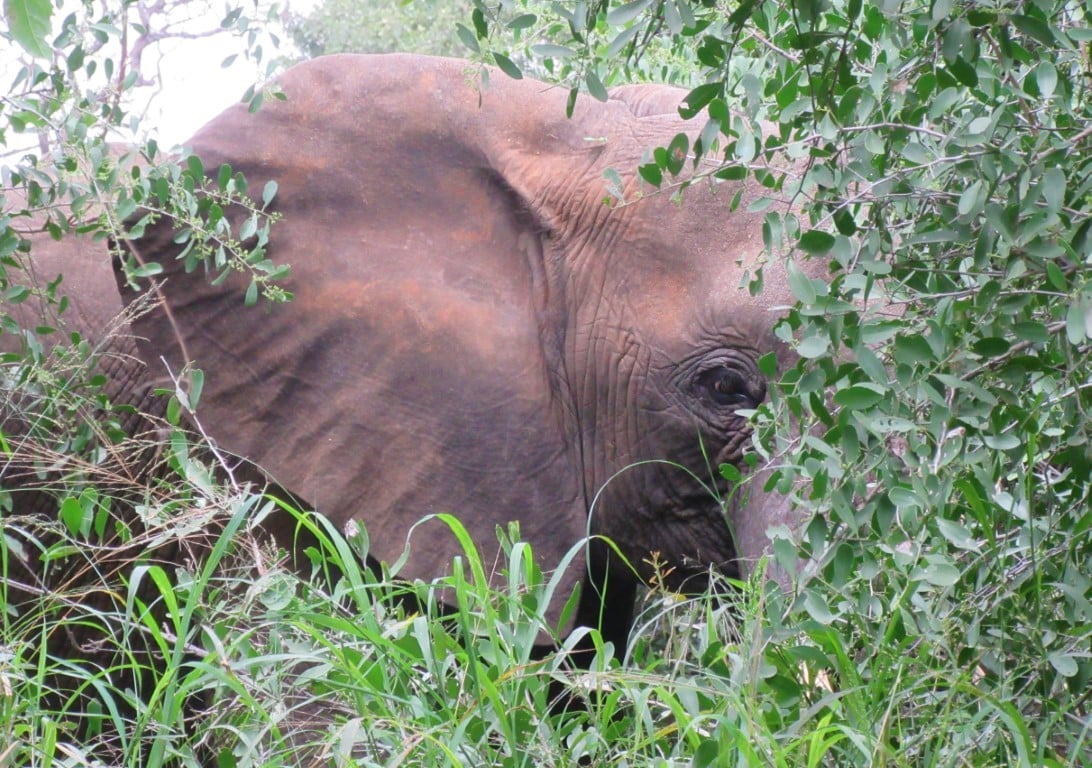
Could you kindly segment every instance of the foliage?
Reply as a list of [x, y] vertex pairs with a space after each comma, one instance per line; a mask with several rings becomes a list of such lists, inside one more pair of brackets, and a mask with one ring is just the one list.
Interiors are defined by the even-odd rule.
[[[181, 727], [175, 679], [159, 678], [165, 689], [140, 687], [153, 655], [167, 655], [169, 674], [177, 674], [194, 607], [171, 608], [177, 567], [186, 563], [189, 546], [217, 561], [217, 545], [203, 546], [198, 531], [217, 531], [215, 520], [255, 504], [234, 488], [214, 494], [212, 480], [187, 458], [190, 448], [179, 427], [179, 407], [162, 398], [157, 413], [138, 416], [131, 407], [109, 402], [106, 374], [122, 375], [132, 360], [125, 339], [62, 333], [71, 281], [28, 267], [37, 250], [69, 237], [92, 243], [138, 235], [153, 217], [172, 216], [183, 225], [191, 262], [205, 261], [210, 271], [239, 270], [251, 277], [251, 300], [287, 298], [276, 282], [285, 270], [263, 258], [272, 216], [264, 211], [277, 190], [270, 185], [253, 202], [243, 178], [226, 168], [207, 176], [198, 157], [165, 157], [153, 139], [128, 148], [108, 142], [144, 134], [130, 106], [151, 65], [144, 55], [165, 38], [203, 36], [208, 28], [176, 27], [178, 5], [165, 2], [133, 2], [103, 9], [92, 3], [70, 4], [62, 18], [49, 0], [5, 2], [0, 34], [6, 88], [0, 98], [0, 141], [4, 148], [0, 185], [0, 504], [0, 546], [0, 765], [89, 764], [96, 761], [161, 764], [168, 737]], [[263, 39], [239, 9], [230, 10], [212, 29], [241, 36], [253, 61], [261, 60]], [[173, 436], [164, 452], [131, 430], [158, 429]], [[188, 381], [177, 390], [183, 399], [196, 402], [200, 376], [181, 371]], [[156, 270], [134, 262], [132, 279], [149, 278]], [[223, 214], [230, 205], [248, 212], [230, 222]], [[255, 89], [249, 99], [255, 109], [267, 94]], [[175, 625], [158, 624], [166, 609]], [[71, 642], [77, 636], [85, 641], [73, 655]]]
[[[2, 166], [0, 234], [0, 325], [4, 333], [5, 408], [20, 408], [19, 397], [29, 391], [50, 391], [59, 376], [73, 394], [81, 390], [102, 408], [101, 382], [79, 381], [80, 365], [103, 352], [98, 339], [60, 338], [49, 321], [23, 326], [40, 302], [54, 319], [65, 310], [67, 289], [57, 275], [38, 275], [26, 270], [32, 235], [41, 241], [76, 236], [92, 240], [138, 236], [154, 217], [171, 216], [182, 222], [190, 243], [186, 258], [207, 260], [211, 270], [240, 270], [251, 277], [251, 302], [260, 294], [277, 301], [286, 297], [275, 281], [286, 271], [262, 257], [272, 217], [263, 212], [275, 193], [273, 185], [263, 190], [260, 205], [249, 200], [245, 179], [227, 169], [208, 179], [199, 158], [164, 157], [153, 139], [129, 150], [109, 143], [111, 137], [139, 132], [139, 124], [126, 110], [127, 100], [143, 75], [129, 66], [139, 61], [132, 52], [162, 38], [162, 33], [140, 26], [154, 14], [141, 12], [152, 6], [133, 4], [101, 17], [90, 4], [60, 21], [51, 18], [52, 3], [30, 1], [5, 5], [7, 29], [0, 27], [0, 37], [30, 53], [13, 72], [7, 95], [0, 98], [0, 136], [15, 162]], [[47, 409], [26, 420], [33, 438], [55, 437], [61, 412], [87, 410], [81, 402], [46, 396], [31, 399]], [[235, 225], [222, 214], [233, 203], [252, 212]], [[233, 11], [222, 24], [246, 34], [249, 21]], [[133, 279], [151, 277], [159, 265], [129, 264]], [[93, 442], [86, 436], [53, 441], [60, 447]], [[257, 108], [263, 95], [254, 93], [251, 106]], [[79, 429], [94, 431], [93, 418]], [[140, 208], [144, 215], [126, 222]]]
[[[152, 142], [125, 156], [105, 144], [111, 127], [126, 124], [124, 95], [138, 78], [118, 58], [124, 33], [139, 34], [131, 18], [104, 18], [89, 4], [64, 21], [42, 0], [6, 3], [1, 38], [29, 55], [0, 104], [0, 137], [32, 137], [39, 146], [5, 169], [0, 244], [3, 329], [4, 402], [45, 407], [0, 441], [6, 462], [33, 437], [48, 442], [48, 465], [73, 448], [90, 450], [56, 490], [55, 519], [12, 515], [13, 496], [4, 496], [0, 634], [0, 765], [192, 765], [211, 750], [221, 765], [297, 765], [312, 757], [340, 764], [622, 765], [1085, 765], [1092, 761], [1089, 715], [1090, 660], [1089, 340], [1092, 335], [1090, 23], [1079, 3], [815, 0], [721, 4], [696, 0], [476, 3], [458, 35], [471, 53], [514, 75], [530, 68], [599, 99], [611, 83], [650, 76], [688, 84], [697, 140], [675, 141], [706, 173], [728, 180], [751, 175], [792, 208], [770, 204], [763, 233], [772, 258], [785, 259], [797, 303], [778, 331], [801, 355], [754, 418], [762, 433], [755, 447], [780, 461], [772, 482], [814, 516], [799, 541], [778, 540], [773, 552], [782, 565], [806, 564], [788, 595], [755, 575], [728, 603], [651, 593], [624, 665], [601, 653], [587, 676], [536, 650], [551, 586], [513, 534], [506, 535], [505, 588], [489, 590], [481, 557], [468, 542], [451, 576], [432, 584], [401, 585], [356, 566], [367, 543], [299, 520], [319, 538], [313, 565], [341, 574], [328, 586], [286, 572], [272, 554], [238, 536], [274, 510], [265, 499], [218, 481], [215, 458], [172, 428], [199, 394], [200, 377], [189, 374], [172, 394], [164, 472], [117, 497], [95, 474], [124, 414], [110, 409], [84, 363], [97, 353], [83, 338], [51, 347], [49, 333], [19, 326], [18, 309], [38, 297], [62, 311], [64, 283], [28, 281], [20, 268], [30, 235], [114, 237], [139, 206], [189, 221], [194, 258], [252, 274], [252, 296], [281, 297], [261, 249], [274, 187], [254, 199], [231, 169], [207, 176], [198, 159], [166, 160]], [[27, 551], [88, 581], [42, 592], [13, 612], [11, 566]], [[73, 626], [93, 627], [114, 643], [107, 666], [54, 653], [50, 641]], [[676, 153], [659, 151], [639, 172], [651, 185], [674, 186]], [[163, 555], [198, 528], [211, 531], [200, 561]], [[137, 567], [121, 569], [100, 554], [120, 536]], [[218, 702], [188, 730], [183, 718], [204, 700]], [[233, 225], [222, 211], [239, 203], [254, 213]], [[248, 32], [251, 23], [232, 11], [226, 22]], [[167, 663], [150, 665], [149, 647]]]
[[[806, 636], [797, 650], [817, 673], [831, 674], [847, 696], [828, 715], [841, 728], [875, 722], [898, 763], [1083, 764], [1089, 760], [1092, 523], [1090, 438], [1092, 306], [1092, 34], [1086, 7], [1070, 1], [865, 3], [855, 0], [738, 3], [729, 10], [704, 2], [638, 0], [628, 3], [587, 2], [555, 9], [569, 21], [564, 50], [510, 30], [538, 28], [517, 3], [478, 3], [472, 49], [509, 71], [520, 54], [540, 57], [569, 86], [603, 99], [602, 83], [639, 60], [647, 41], [663, 35], [695, 52], [702, 72], [680, 111], [699, 117], [700, 140], [681, 144], [718, 179], [754, 177], [793, 209], [767, 213], [763, 235], [771, 257], [786, 260], [797, 304], [777, 332], [800, 354], [800, 363], [783, 373], [773, 403], [755, 416], [765, 435], [759, 448], [781, 461], [773, 483], [813, 515], [798, 552], [782, 541], [777, 554], [790, 566], [801, 553], [808, 563], [792, 615]], [[675, 169], [664, 152], [640, 173], [649, 183], [669, 185]], [[865, 694], [882, 679], [891, 687], [889, 698], [869, 701]]]
[[351, 0], [325, 0], [304, 16], [294, 15], [289, 25], [292, 38], [307, 57], [338, 53], [369, 53], [410, 52], [443, 56], [461, 56], [462, 49], [455, 32], [457, 22], [469, 16], [472, 7], [471, 0], [387, 0], [383, 2], [358, 3]]
[[[575, 80], [575, 71], [567, 65], [579, 52], [560, 43], [568, 37], [573, 24], [579, 25], [584, 16], [579, 3], [570, 12], [567, 5], [546, 0], [522, 0], [517, 14], [514, 3], [484, 3], [473, 0], [389, 0], [364, 4], [345, 0], [325, 0], [305, 16], [293, 15], [289, 24], [292, 37], [307, 58], [336, 53], [374, 53], [403, 52], [462, 57], [470, 53], [491, 64], [498, 64], [510, 74], [525, 73], [546, 78], [554, 77]], [[616, 70], [598, 70], [607, 85], [636, 82], [668, 82], [691, 85], [694, 72], [685, 43], [656, 36], [645, 41], [640, 55]], [[488, 27], [487, 18], [503, 24], [504, 32], [518, 40], [528, 41], [529, 47], [504, 53], [479, 47], [478, 38]], [[601, 54], [613, 54], [614, 47], [604, 42], [596, 48]], [[510, 12], [504, 17], [499, 8]]]

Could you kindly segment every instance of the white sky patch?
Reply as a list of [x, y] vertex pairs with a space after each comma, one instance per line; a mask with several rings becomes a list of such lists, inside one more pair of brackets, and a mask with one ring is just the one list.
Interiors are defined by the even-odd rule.
[[144, 120], [145, 124], [165, 148], [180, 144], [190, 138], [198, 129], [232, 104], [239, 102], [249, 87], [261, 79], [261, 74], [241, 55], [227, 68], [222, 66], [223, 59], [240, 50], [240, 42], [226, 34], [212, 38], [169, 41], [163, 45], [164, 51], [159, 65], [161, 90], [150, 98]]
[[[145, 53], [142, 68], [145, 76], [158, 82], [158, 86], [138, 87], [126, 98], [129, 113], [141, 116], [141, 132], [156, 137], [161, 147], [167, 149], [185, 142], [202, 126], [225, 109], [239, 101], [250, 86], [264, 82], [266, 62], [278, 57], [296, 56], [296, 49], [282, 28], [271, 30], [280, 37], [281, 48], [274, 48], [266, 34], [261, 40], [265, 61], [258, 63], [248, 61], [244, 55], [245, 42], [228, 30], [210, 37], [189, 38], [170, 38], [152, 45]], [[177, 9], [179, 29], [196, 31], [217, 28], [226, 10], [214, 1], [211, 5], [201, 2], [187, 3]], [[0, 51], [0, 87], [6, 88], [11, 84], [20, 66], [21, 50]], [[0, 147], [0, 158], [9, 157], [36, 145], [33, 135], [13, 135], [9, 133], [7, 147]], [[310, 12], [320, 0], [291, 0], [291, 11], [302, 15]], [[70, 5], [66, 2], [52, 14], [55, 26], [69, 13]], [[244, 13], [254, 16], [265, 11], [256, 11], [252, 0], [237, 0], [244, 5]], [[233, 64], [225, 68], [221, 63], [232, 54], [238, 55]], [[117, 63], [117, 51], [106, 55]], [[121, 135], [119, 141], [135, 138]], [[283, 8], [289, 3], [283, 1], [278, 4]]]

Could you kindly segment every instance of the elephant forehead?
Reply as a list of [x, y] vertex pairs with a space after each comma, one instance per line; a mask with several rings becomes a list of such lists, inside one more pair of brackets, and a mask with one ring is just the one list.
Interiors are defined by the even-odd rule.
[[763, 265], [765, 289], [759, 296], [752, 295], [749, 285], [759, 264], [761, 244], [744, 236], [737, 247], [721, 248], [724, 242], [693, 241], [658, 250], [650, 244], [637, 254], [627, 253], [616, 259], [610, 276], [602, 279], [589, 304], [599, 318], [611, 318], [614, 323], [633, 328], [650, 343], [666, 348], [674, 344], [686, 346], [700, 339], [717, 338], [733, 344], [750, 342], [762, 347], [777, 319], [793, 301], [784, 285], [783, 266], [777, 263]]

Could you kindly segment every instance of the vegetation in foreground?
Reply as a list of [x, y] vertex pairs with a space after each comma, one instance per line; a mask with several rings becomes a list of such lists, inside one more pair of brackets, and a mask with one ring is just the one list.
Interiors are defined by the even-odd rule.
[[[105, 534], [129, 536], [131, 523], [90, 471], [57, 490], [56, 519], [5, 517], [0, 563], [5, 570], [0, 647], [0, 765], [186, 765], [212, 754], [220, 765], [768, 765], [1081, 766], [1091, 763], [1092, 525], [1089, 498], [1089, 341], [1092, 337], [1090, 31], [1086, 9], [1073, 2], [981, 3], [742, 2], [725, 12], [712, 3], [638, 2], [550, 7], [480, 3], [459, 36], [475, 55], [515, 75], [526, 61], [590, 98], [640, 68], [644, 40], [666, 46], [671, 64], [696, 51], [689, 107], [705, 124], [699, 153], [727, 179], [751, 172], [761, 151], [797, 152], [809, 171], [805, 179], [762, 178], [773, 194], [796, 196], [801, 214], [767, 219], [766, 244], [778, 258], [825, 258], [836, 268], [830, 281], [794, 278], [797, 304], [781, 329], [802, 357], [755, 420], [765, 433], [755, 447], [782, 457], [781, 487], [816, 515], [799, 541], [779, 537], [773, 557], [805, 567], [787, 595], [756, 577], [727, 602], [682, 601], [652, 589], [641, 629], [621, 664], [604, 653], [586, 676], [567, 671], [563, 653], [542, 659], [534, 652], [550, 587], [522, 545], [510, 544], [499, 591], [485, 587], [488, 569], [470, 546], [443, 583], [406, 587], [354, 567], [365, 541], [323, 530], [314, 568], [340, 567], [336, 581], [299, 579], [248, 533], [272, 503], [241, 488], [215, 483], [203, 455], [176, 431], [167, 454], [168, 478], [141, 497], [137, 543], [151, 552], [200, 528], [212, 531], [199, 560], [148, 558], [115, 573], [95, 558]], [[31, 58], [0, 109], [0, 134], [57, 140], [10, 167], [27, 182], [25, 203], [6, 198], [0, 224], [4, 333], [20, 335], [7, 310], [31, 294], [17, 267], [20, 237], [44, 210], [50, 232], [108, 233], [135, 204], [132, 179], [105, 171], [102, 125], [123, 118], [115, 98], [124, 78], [98, 88], [125, 20], [64, 23], [61, 38], [42, 30], [40, 1], [5, 5], [4, 41], [23, 45]], [[53, 419], [86, 412], [66, 397], [93, 395], [95, 382], [75, 388], [72, 364], [26, 335], [25, 354], [3, 357], [4, 402], [46, 403]], [[95, 576], [13, 612], [11, 564], [29, 548], [40, 548], [51, 568]], [[105, 666], [52, 654], [50, 641], [74, 626], [101, 627], [116, 647], [85, 649]], [[650, 185], [671, 186], [673, 155], [664, 151], [640, 170]], [[208, 218], [181, 170], [172, 177], [180, 211]], [[148, 646], [168, 663], [149, 670]], [[78, 428], [63, 450], [87, 443]], [[457, 609], [441, 616], [440, 597]]]

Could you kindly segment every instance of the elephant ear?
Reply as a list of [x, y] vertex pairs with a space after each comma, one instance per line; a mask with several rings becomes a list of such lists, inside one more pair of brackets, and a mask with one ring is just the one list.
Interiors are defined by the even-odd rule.
[[[214, 285], [201, 274], [185, 274], [170, 221], [161, 221], [131, 246], [142, 258], [163, 264], [165, 312], [148, 313], [135, 322], [143, 356], [155, 373], [192, 363], [207, 374], [197, 416], [223, 450], [255, 461], [276, 481], [340, 526], [353, 519], [366, 523], [373, 556], [388, 563], [397, 560], [415, 523], [431, 513], [453, 513], [463, 522], [489, 567], [497, 551], [496, 528], [515, 520], [545, 569], [556, 568], [585, 535], [587, 498], [578, 446], [564, 402], [561, 345], [567, 326], [564, 278], [557, 273], [567, 201], [581, 188], [601, 198], [601, 179], [585, 175], [603, 149], [593, 137], [624, 129], [633, 114], [623, 104], [579, 106], [572, 122], [565, 120], [565, 93], [494, 74], [490, 88], [478, 89], [461, 61], [401, 56], [335, 56], [290, 69], [280, 84], [287, 98], [250, 115], [241, 105], [227, 111], [195, 136], [190, 145], [212, 174], [223, 162], [246, 175], [252, 190], [275, 178], [279, 186], [268, 258], [291, 265], [289, 304], [244, 308], [245, 280], [236, 275]], [[404, 577], [429, 578], [446, 573], [461, 547], [446, 525], [435, 519], [414, 529]], [[579, 561], [566, 576], [569, 586], [584, 572]]]
[[645, 117], [665, 115], [677, 116], [683, 100], [688, 93], [685, 89], [657, 84], [632, 84], [611, 88], [610, 98], [625, 103], [636, 117]]

